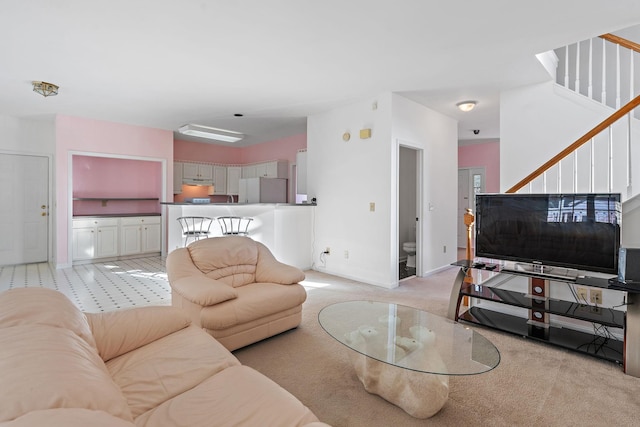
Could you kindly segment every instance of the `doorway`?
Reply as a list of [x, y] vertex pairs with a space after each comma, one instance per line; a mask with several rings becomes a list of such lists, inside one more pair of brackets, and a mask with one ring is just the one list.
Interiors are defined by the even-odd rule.
[[[475, 215], [475, 195], [481, 193], [485, 192], [485, 168], [462, 168], [458, 170], [458, 207], [457, 222], [458, 226], [457, 239], [457, 245], [459, 249], [466, 250], [467, 244], [467, 229], [464, 223], [464, 214], [469, 207]], [[473, 240], [472, 245], [473, 248]]]
[[419, 275], [421, 263], [421, 250], [419, 212], [421, 164], [421, 150], [402, 145], [399, 147], [398, 164], [398, 273], [399, 280]]
[[10, 265], [43, 262], [48, 262], [49, 242], [49, 158], [44, 156], [28, 155], [0, 154], [0, 198], [5, 202], [0, 205], [0, 232], [2, 236], [0, 247], [0, 265]]

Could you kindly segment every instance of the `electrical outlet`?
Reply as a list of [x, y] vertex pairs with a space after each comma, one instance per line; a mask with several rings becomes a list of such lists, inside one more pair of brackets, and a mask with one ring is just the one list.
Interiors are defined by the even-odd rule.
[[349, 258], [349, 252], [350, 251], [346, 250], [344, 252], [344, 258], [347, 259]]
[[602, 290], [600, 289], [591, 289], [590, 294], [590, 302], [594, 304], [602, 304]]
[[324, 252], [325, 254], [330, 255], [330, 247], [326, 247], [325, 251]]
[[588, 300], [588, 293], [587, 288], [582, 287], [578, 287], [577, 286], [576, 291], [578, 302], [582, 303], [586, 303]]

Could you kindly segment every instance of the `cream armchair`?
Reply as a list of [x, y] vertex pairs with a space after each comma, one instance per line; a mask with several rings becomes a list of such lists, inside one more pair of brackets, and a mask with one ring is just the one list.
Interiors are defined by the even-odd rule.
[[184, 248], [176, 249], [167, 256], [166, 264], [168, 277], [172, 291], [172, 305], [182, 309], [191, 317], [192, 321], [213, 336], [229, 350], [233, 350], [296, 327], [301, 323], [302, 304], [306, 299], [306, 290], [298, 283], [305, 278], [304, 273], [297, 268], [278, 262], [266, 246], [245, 236], [226, 236], [199, 240]]

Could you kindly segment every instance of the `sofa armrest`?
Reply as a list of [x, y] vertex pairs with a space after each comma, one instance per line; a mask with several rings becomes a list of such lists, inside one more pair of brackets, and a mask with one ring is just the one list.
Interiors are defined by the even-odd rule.
[[173, 307], [159, 306], [150, 306], [99, 313], [84, 313], [94, 335], [98, 351], [101, 357], [105, 362], [111, 359], [141, 347], [187, 327], [191, 324], [190, 319], [181, 311]]
[[258, 251], [258, 261], [256, 267], [255, 277], [256, 282], [260, 282], [273, 283], [287, 285], [299, 283], [305, 279], [305, 275], [300, 269], [277, 261], [267, 247], [257, 241]]
[[192, 276], [180, 279], [170, 283], [173, 290], [186, 299], [196, 304], [203, 306], [211, 306], [237, 297], [237, 292], [233, 287], [229, 286], [222, 282], [202, 276]]

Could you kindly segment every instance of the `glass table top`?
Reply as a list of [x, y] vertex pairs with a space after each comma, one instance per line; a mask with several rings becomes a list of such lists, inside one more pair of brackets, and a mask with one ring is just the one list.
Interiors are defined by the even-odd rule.
[[332, 304], [322, 309], [319, 314], [319, 323], [326, 332], [342, 344], [355, 351], [376, 360], [405, 369], [428, 373], [446, 375], [472, 375], [490, 371], [500, 363], [500, 353], [490, 341], [472, 329], [443, 317], [403, 305], [370, 301], [348, 301]]

